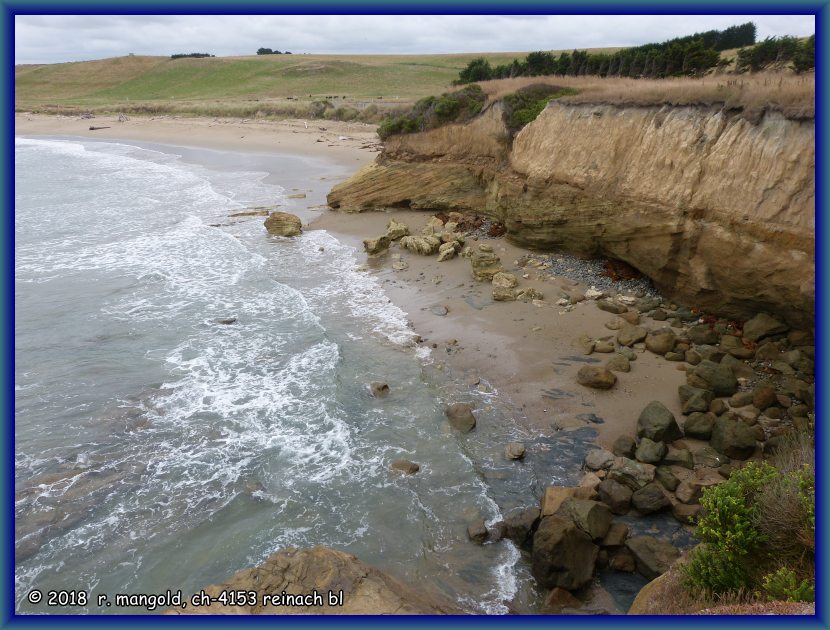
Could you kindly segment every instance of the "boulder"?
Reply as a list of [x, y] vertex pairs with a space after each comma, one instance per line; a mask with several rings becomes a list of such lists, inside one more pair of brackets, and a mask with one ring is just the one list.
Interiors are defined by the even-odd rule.
[[730, 396], [737, 391], [738, 384], [734, 372], [726, 365], [722, 364], [718, 364], [708, 360], [704, 360], [691, 371], [687, 372], [687, 381], [689, 385], [713, 391], [716, 396]]
[[572, 520], [553, 515], [543, 518], [533, 538], [532, 561], [531, 573], [542, 586], [550, 588], [559, 587], [569, 590], [575, 590], [587, 584], [592, 578], [595, 564], [599, 549], [592, 541], [589, 535], [579, 529]]
[[706, 440], [710, 439], [716, 416], [710, 412], [704, 413], [696, 412], [689, 415], [684, 422], [683, 430], [686, 436], [697, 439]]
[[491, 247], [487, 246], [479, 245], [479, 249], [473, 252], [471, 258], [472, 274], [475, 279], [479, 281], [491, 281], [496, 274], [505, 271], [501, 265], [499, 257], [493, 252]]
[[472, 412], [471, 408], [468, 404], [462, 403], [454, 403], [445, 410], [445, 414], [451, 426], [455, 429], [465, 433], [470, 431], [476, 427], [476, 419]]
[[264, 225], [269, 234], [273, 235], [290, 237], [302, 234], [302, 223], [298, 216], [288, 213], [276, 211], [271, 213], [264, 221]]
[[[620, 435], [615, 441], [612, 447], [613, 456], [623, 457], [633, 459], [636, 448], [636, 443], [634, 439], [627, 435]], [[613, 459], [612, 457], [611, 463], [613, 463]]]
[[628, 309], [626, 306], [615, 301], [608, 299], [598, 300], [596, 304], [599, 309], [610, 313], [620, 315], [618, 314], [625, 313]]
[[589, 451], [585, 459], [585, 467], [591, 470], [609, 469], [614, 461], [615, 455], [603, 449], [594, 449]]
[[638, 490], [647, 484], [654, 480], [655, 470], [655, 466], [648, 464], [638, 462], [622, 457], [617, 457], [609, 470], [607, 478], [618, 482], [626, 486], [633, 491]]
[[388, 250], [391, 240], [386, 236], [379, 236], [381, 237], [367, 239], [363, 240], [364, 250], [371, 255], [376, 255]]
[[398, 472], [409, 475], [415, 474], [420, 470], [420, 466], [418, 464], [406, 459], [399, 459], [391, 462], [391, 469]]
[[556, 514], [560, 516], [570, 518], [577, 526], [581, 530], [589, 535], [592, 540], [600, 540], [606, 535], [611, 524], [612, 516], [611, 511], [607, 505], [597, 501], [572, 498], [567, 498], [562, 503]]
[[629, 528], [625, 523], [613, 522], [608, 531], [603, 539], [600, 543], [601, 547], [612, 548], [621, 547], [625, 542], [629, 534]]
[[613, 372], [621, 372], [626, 373], [630, 372], [631, 368], [629, 359], [624, 356], [617, 354], [606, 363], [606, 369]]
[[617, 550], [610, 558], [608, 567], [616, 571], [632, 573], [636, 570], [636, 561], [632, 553], [626, 548], [624, 547]]
[[443, 262], [451, 259], [456, 256], [457, 250], [454, 243], [445, 243], [439, 246], [437, 262]]
[[691, 342], [697, 345], [708, 345], [720, 343], [720, 335], [708, 324], [699, 324], [688, 329], [687, 333]]
[[679, 550], [669, 543], [650, 536], [637, 536], [629, 538], [626, 542], [626, 546], [634, 556], [638, 572], [648, 579], [653, 580], [666, 571], [680, 556]]
[[376, 398], [384, 398], [389, 395], [390, 391], [388, 384], [381, 382], [373, 382], [369, 385], [372, 396]]
[[617, 378], [614, 373], [605, 368], [589, 365], [585, 365], [580, 368], [577, 374], [577, 382], [584, 386], [599, 389], [611, 389], [616, 382]]
[[492, 292], [492, 296], [495, 301], [515, 301], [517, 298], [517, 293], [515, 289], [503, 287], [494, 287]]
[[468, 538], [475, 544], [482, 544], [486, 541], [488, 534], [484, 519], [480, 518], [468, 525], [467, 530]]
[[649, 464], [656, 464], [660, 462], [666, 453], [667, 448], [664, 443], [654, 441], [644, 436], [641, 440], [635, 452], [635, 457], [637, 461]]
[[673, 349], [676, 342], [676, 334], [669, 328], [664, 328], [649, 332], [645, 339], [645, 343], [646, 347], [649, 351], [659, 355], [664, 355]]
[[654, 482], [651, 482], [639, 490], [633, 493], [631, 500], [633, 506], [642, 514], [648, 514], [660, 511], [672, 505], [660, 485]]
[[690, 525], [694, 525], [701, 508], [700, 504], [688, 504], [677, 502], [672, 505], [672, 513], [675, 519], [682, 523]]
[[563, 609], [575, 609], [582, 606], [582, 602], [568, 591], [562, 588], [556, 587], [550, 591], [541, 608], [542, 614], [558, 615], [562, 613]]
[[[208, 586], [203, 589], [209, 597], [216, 598], [222, 593], [255, 591], [261, 594], [281, 594], [305, 595], [315, 591], [323, 594], [323, 606], [302, 606], [264, 605], [261, 596], [256, 605], [234, 606], [214, 602], [210, 606], [167, 609], [164, 614], [189, 615], [286, 615], [290, 614], [341, 615], [363, 615], [464, 614], [458, 605], [441, 595], [428, 593], [406, 584], [366, 564], [350, 554], [319, 546], [309, 549], [286, 549], [272, 555], [259, 566], [240, 571], [222, 584]], [[327, 591], [344, 593], [342, 605], [330, 605], [326, 595]]]
[[602, 480], [596, 473], [592, 472], [587, 472], [580, 481], [578, 485], [577, 489], [589, 489], [595, 491], [601, 482]]
[[775, 387], [772, 383], [766, 382], [758, 385], [752, 392], [752, 402], [753, 406], [762, 411], [777, 403], [777, 395]]
[[755, 342], [767, 337], [785, 333], [789, 327], [765, 313], [760, 313], [747, 321], [743, 327], [743, 337]]
[[630, 507], [632, 492], [630, 488], [618, 482], [611, 479], [606, 479], [601, 482], [597, 488], [600, 500], [607, 505], [614, 514], [622, 515], [627, 513]]
[[392, 218], [387, 225], [386, 237], [393, 241], [398, 240], [403, 237], [409, 235], [410, 231], [408, 226], [406, 224], [399, 222]]
[[540, 517], [540, 510], [538, 507], [517, 508], [504, 517], [505, 537], [511, 540], [520, 548], [529, 548], [532, 540], [532, 534], [536, 527]]
[[617, 336], [617, 342], [623, 346], [631, 346], [642, 341], [646, 338], [648, 331], [643, 327], [628, 324], [619, 329]]
[[667, 451], [663, 459], [663, 463], [668, 466], [673, 465], [689, 469], [693, 469], [694, 467], [693, 457], [690, 450], [685, 448], [680, 449], [669, 446]]
[[681, 410], [684, 415], [694, 412], [707, 412], [711, 403], [714, 398], [714, 393], [707, 389], [698, 388], [687, 385], [682, 385], [678, 388], [678, 392], [681, 402]]
[[558, 511], [565, 500], [573, 497], [576, 489], [572, 487], [554, 486], [547, 486], [544, 491], [541, 503], [541, 514], [543, 517], [553, 515]]
[[656, 480], [666, 489], [671, 492], [675, 491], [679, 484], [679, 480], [674, 474], [669, 467], [664, 465], [656, 467], [655, 476]]
[[637, 431], [637, 436], [642, 438], [645, 437], [655, 441], [666, 442], [670, 442], [681, 437], [682, 434], [674, 416], [668, 408], [658, 401], [651, 401], [643, 410], [638, 418]]
[[692, 451], [695, 466], [701, 466], [705, 467], [716, 468], [729, 463], [730, 459], [726, 456], [719, 453], [709, 446], [704, 446]]
[[717, 451], [732, 459], [744, 460], [751, 457], [756, 447], [756, 436], [749, 425], [726, 414], [717, 418], [714, 425], [711, 437], [711, 446]]
[[423, 255], [432, 255], [437, 252], [441, 244], [441, 240], [434, 236], [404, 236], [399, 240], [400, 247], [408, 250], [416, 254]]
[[731, 408], [739, 408], [747, 406], [753, 404], [753, 396], [752, 392], [745, 391], [741, 392], [738, 392], [731, 396], [728, 401]]
[[614, 344], [609, 340], [596, 340], [594, 347], [594, 351], [598, 353], [610, 353], [614, 352]]
[[503, 272], [499, 272], [494, 275], [492, 279], [492, 283], [494, 287], [513, 288], [518, 285], [518, 280], [514, 274]]
[[544, 299], [543, 294], [537, 290], [532, 288], [525, 288], [519, 290], [516, 295], [516, 299], [520, 301], [527, 302], [534, 302], [539, 301]]
[[525, 445], [521, 443], [515, 442], [511, 442], [506, 445], [505, 450], [505, 455], [506, 459], [511, 460], [520, 460], [524, 458], [526, 451]]

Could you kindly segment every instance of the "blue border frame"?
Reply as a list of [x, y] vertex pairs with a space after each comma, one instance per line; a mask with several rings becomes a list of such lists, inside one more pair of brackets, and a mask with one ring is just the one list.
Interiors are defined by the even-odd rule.
[[[154, 628], [199, 624], [255, 623], [310, 628], [335, 624], [384, 626], [389, 625], [477, 625], [582, 627], [616, 625], [626, 626], [679, 624], [688, 627], [720, 625], [827, 627], [827, 548], [825, 531], [817, 530], [816, 617], [543, 617], [436, 617], [398, 618], [357, 617], [252, 618], [124, 616], [19, 616], [14, 614], [14, 537], [13, 533], [14, 461], [14, 309], [13, 276], [14, 254], [13, 174], [14, 154], [14, 16], [45, 14], [413, 14], [672, 14], [811, 14], [816, 16], [817, 53], [816, 58], [816, 232], [816, 321], [823, 322], [828, 315], [826, 281], [828, 254], [821, 245], [828, 243], [828, 222], [825, 216], [828, 169], [825, 160], [828, 139], [825, 118], [828, 49], [824, 38], [830, 25], [830, 0], [793, 2], [740, 0], [669, 3], [656, 0], [623, 1], [615, 0], [567, 0], [563, 1], [525, 0], [514, 4], [490, 0], [443, 3], [438, 0], [407, 0], [390, 5], [382, 0], [352, 2], [316, 0], [283, 2], [247, 0], [229, 5], [226, 0], [129, 0], [115, 4], [88, 0], [0, 0], [0, 32], [2, 36], [3, 100], [5, 116], [1, 134], [5, 157], [2, 188], [4, 203], [2, 239], [2, 294], [4, 298], [2, 352], [3, 384], [0, 393], [4, 414], [2, 437], [3, 470], [2, 489], [2, 583], [0, 587], [0, 624], [4, 626], [49, 627], [57, 624], [83, 626], [115, 623], [139, 626], [152, 624]], [[816, 437], [819, 454], [828, 453], [827, 433], [821, 421], [825, 417], [828, 382], [824, 359], [828, 356], [828, 340], [823, 327], [816, 327]], [[827, 489], [825, 485], [827, 466], [820, 455], [816, 460], [817, 484], [816, 500], [819, 524], [827, 523]]]

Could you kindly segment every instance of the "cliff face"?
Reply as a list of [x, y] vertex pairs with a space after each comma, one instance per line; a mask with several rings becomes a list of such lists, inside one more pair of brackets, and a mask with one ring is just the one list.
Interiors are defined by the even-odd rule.
[[782, 316], [793, 326], [813, 326], [815, 291], [815, 130], [813, 121], [792, 121], [771, 112], [755, 124], [714, 108], [628, 107], [552, 104], [516, 136], [511, 148], [498, 103], [469, 125], [454, 125], [424, 133], [391, 138], [377, 161], [331, 191], [328, 204], [347, 212], [393, 207], [485, 213], [504, 222], [512, 239], [535, 249], [562, 249], [584, 255], [605, 255], [626, 261], [650, 277], [664, 294], [685, 304], [741, 319], [763, 310]]

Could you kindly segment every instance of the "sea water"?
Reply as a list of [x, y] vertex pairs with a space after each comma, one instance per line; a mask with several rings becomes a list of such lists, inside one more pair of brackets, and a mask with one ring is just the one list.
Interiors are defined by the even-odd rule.
[[[531, 439], [495, 392], [483, 387], [468, 391], [437, 369], [427, 349], [418, 349], [404, 312], [389, 302], [375, 278], [358, 267], [363, 255], [319, 229], [292, 239], [268, 236], [260, 217], [229, 217], [251, 206], [284, 204], [289, 192], [278, 183], [281, 170], [297, 164], [290, 156], [273, 156], [269, 173], [208, 167], [180, 159], [185, 150], [83, 140], [15, 138], [15, 479], [16, 607], [19, 612], [103, 613], [125, 611], [96, 607], [97, 594], [193, 592], [261, 562], [278, 549], [326, 545], [347, 552], [417, 586], [444, 593], [469, 612], [497, 614], [535, 608], [539, 597], [519, 552], [508, 540], [475, 547], [466, 538], [466, 525], [478, 515], [495, 524], [511, 508], [535, 504], [543, 485], [563, 480], [574, 462], [553, 456], [543, 470], [503, 460], [505, 442]], [[451, 432], [442, 414], [446, 403], [470, 401], [478, 408], [479, 428], [465, 437]], [[82, 590], [90, 595], [88, 605], [51, 608], [29, 602], [31, 590]], [[418, 462], [422, 469], [411, 477], [391, 473], [390, 463], [401, 456]], [[377, 379], [391, 384], [389, 398], [373, 399], [366, 384]], [[570, 449], [578, 462], [588, 440]]]

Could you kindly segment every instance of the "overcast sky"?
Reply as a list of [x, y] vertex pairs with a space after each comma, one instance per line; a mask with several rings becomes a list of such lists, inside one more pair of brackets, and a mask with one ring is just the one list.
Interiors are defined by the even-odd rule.
[[166, 55], [182, 52], [208, 52], [220, 56], [253, 54], [259, 46], [297, 53], [386, 53], [393, 54], [524, 51], [637, 45], [751, 21], [757, 25], [759, 39], [773, 35], [810, 35], [815, 31], [815, 16], [755, 16], [751, 15], [691, 16], [574, 16], [280, 16], [15, 16], [15, 63], [48, 63], [106, 58], [129, 54]]

